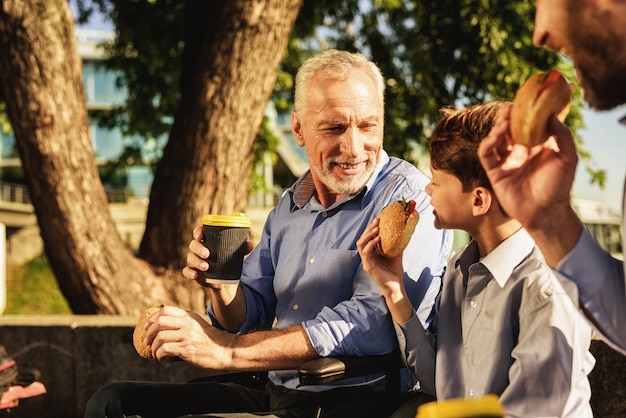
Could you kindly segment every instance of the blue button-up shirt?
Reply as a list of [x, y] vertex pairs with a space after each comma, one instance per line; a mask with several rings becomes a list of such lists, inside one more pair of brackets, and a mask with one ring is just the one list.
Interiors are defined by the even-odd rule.
[[[315, 197], [310, 172], [305, 173], [281, 198], [276, 208], [268, 215], [259, 244], [245, 260], [241, 280], [246, 298], [247, 309], [246, 318], [238, 332], [247, 332], [257, 329], [284, 328], [300, 324], [304, 327], [313, 346], [320, 356], [385, 354], [393, 350], [397, 345], [393, 326], [383, 297], [378, 286], [363, 270], [356, 242], [368, 224], [377, 217], [384, 206], [403, 197], [415, 200], [420, 220], [404, 257], [405, 280], [407, 291], [422, 321], [427, 322], [441, 283], [441, 278], [451, 246], [452, 232], [435, 229], [429, 196], [423, 191], [430, 180], [408, 162], [387, 156], [383, 151], [377, 169], [360, 193], [345, 197], [328, 208], [321, 205]], [[291, 388], [299, 388], [296, 370], [269, 372], [273, 382]], [[315, 388], [308, 385], [307, 390], [324, 390], [330, 385]], [[216, 319], [209, 306], [208, 312], [215, 325]], [[357, 383], [352, 380], [341, 385]]]

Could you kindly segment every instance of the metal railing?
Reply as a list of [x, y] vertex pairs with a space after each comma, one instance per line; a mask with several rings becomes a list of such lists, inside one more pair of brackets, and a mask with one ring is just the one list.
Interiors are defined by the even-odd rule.
[[7, 202], [26, 204], [31, 204], [31, 202], [27, 186], [24, 185], [5, 182], [0, 182], [0, 201]]
[[[32, 204], [27, 186], [26, 185], [6, 182], [0, 182], [0, 201], [5, 202], [25, 204]], [[105, 190], [109, 203], [126, 203], [131, 195], [130, 191], [126, 188], [106, 187]]]

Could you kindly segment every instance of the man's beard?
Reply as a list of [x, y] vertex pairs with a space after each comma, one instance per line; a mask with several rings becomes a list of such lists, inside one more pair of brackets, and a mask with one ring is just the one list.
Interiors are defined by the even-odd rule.
[[372, 161], [369, 161], [365, 170], [356, 175], [339, 177], [333, 174], [331, 169], [327, 167], [323, 167], [313, 163], [310, 168], [324, 184], [327, 188], [336, 193], [342, 195], [353, 195], [361, 191], [374, 172], [375, 166]]
[[617, 45], [618, 36], [607, 23], [612, 18], [608, 15], [589, 14], [589, 11], [582, 7], [572, 12], [570, 19], [570, 36], [573, 46], [572, 54], [580, 75], [581, 85], [584, 91], [584, 97], [590, 107], [599, 110], [608, 110], [620, 105], [626, 103], [626, 45]]

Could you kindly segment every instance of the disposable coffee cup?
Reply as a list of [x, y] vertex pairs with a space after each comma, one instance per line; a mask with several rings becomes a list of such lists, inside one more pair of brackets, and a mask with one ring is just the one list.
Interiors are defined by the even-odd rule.
[[208, 258], [209, 268], [205, 273], [204, 283], [231, 284], [236, 284], [240, 279], [243, 261], [247, 247], [247, 242], [252, 221], [243, 213], [234, 213], [230, 215], [218, 215], [204, 214], [201, 221], [203, 227], [204, 245], [211, 251]]

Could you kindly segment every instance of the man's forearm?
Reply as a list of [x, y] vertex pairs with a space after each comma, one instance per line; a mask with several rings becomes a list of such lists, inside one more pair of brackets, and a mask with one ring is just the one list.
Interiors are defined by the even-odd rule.
[[232, 363], [235, 370], [245, 370], [249, 371], [262, 370], [284, 370], [295, 369], [301, 364], [306, 361], [319, 358], [306, 333], [303, 326], [300, 325], [286, 329], [259, 331], [236, 336], [232, 350]]
[[545, 218], [532, 223], [533, 225], [525, 225], [526, 229], [533, 238], [543, 254], [548, 264], [554, 269], [559, 263], [574, 247], [580, 236], [583, 227], [582, 223], [571, 206], [554, 210], [551, 214], [546, 214]]

